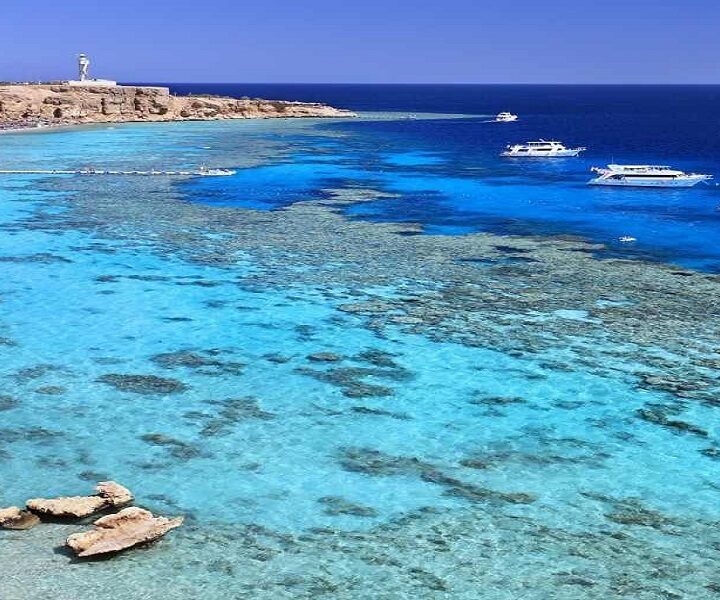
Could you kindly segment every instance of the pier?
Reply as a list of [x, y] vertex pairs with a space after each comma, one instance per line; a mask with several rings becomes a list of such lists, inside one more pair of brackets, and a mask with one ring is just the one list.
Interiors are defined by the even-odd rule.
[[118, 176], [225, 176], [234, 175], [236, 171], [228, 169], [209, 169], [204, 167], [196, 170], [151, 170], [147, 171], [137, 170], [116, 170], [84, 169], [70, 170], [56, 169], [0, 170], [0, 175], [95, 175]]

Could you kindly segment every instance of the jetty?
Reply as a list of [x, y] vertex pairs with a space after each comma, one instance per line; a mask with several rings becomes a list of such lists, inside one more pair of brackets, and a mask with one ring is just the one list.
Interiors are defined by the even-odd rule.
[[194, 170], [106, 170], [90, 168], [72, 170], [58, 169], [28, 169], [24, 170], [20, 169], [0, 170], [0, 175], [95, 175], [118, 176], [186, 176], [190, 177], [211, 176], [230, 176], [236, 174], [235, 170], [218, 168], [212, 169], [201, 167], [200, 169]]

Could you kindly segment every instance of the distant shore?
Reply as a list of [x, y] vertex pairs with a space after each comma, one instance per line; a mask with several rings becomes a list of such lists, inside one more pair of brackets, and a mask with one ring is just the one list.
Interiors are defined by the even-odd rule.
[[354, 112], [319, 103], [294, 102], [244, 98], [221, 97], [205, 95], [175, 96], [170, 94], [169, 88], [144, 86], [86, 86], [58, 84], [32, 85], [11, 84], [0, 86], [0, 132], [38, 131], [58, 126], [99, 123], [199, 121], [236, 119], [279, 118], [346, 118], [358, 116]]

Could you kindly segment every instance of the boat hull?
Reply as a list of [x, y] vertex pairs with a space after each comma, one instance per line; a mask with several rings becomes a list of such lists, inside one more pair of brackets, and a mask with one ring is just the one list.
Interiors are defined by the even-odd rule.
[[553, 158], [576, 157], [583, 151], [580, 149], [568, 149], [552, 152], [540, 152], [526, 153], [504, 152], [500, 156], [512, 158]]
[[674, 188], [689, 188], [708, 180], [706, 176], [691, 177], [681, 178], [670, 180], [657, 180], [639, 179], [630, 177], [622, 179], [617, 179], [613, 180], [600, 177], [589, 181], [589, 185], [605, 186], [628, 187]]

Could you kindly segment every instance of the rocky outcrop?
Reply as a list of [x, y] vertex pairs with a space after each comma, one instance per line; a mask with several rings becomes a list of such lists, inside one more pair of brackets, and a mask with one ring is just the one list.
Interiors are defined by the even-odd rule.
[[24, 511], [17, 507], [10, 507], [5, 509], [0, 509], [0, 528], [18, 530], [24, 530], [29, 529], [40, 523], [40, 519], [32, 513]]
[[133, 495], [129, 490], [114, 482], [101, 482], [95, 487], [97, 494], [92, 496], [84, 496], [64, 497], [49, 499], [31, 499], [27, 501], [27, 508], [38, 515], [57, 518], [82, 518], [106, 509], [115, 508], [127, 504], [133, 500]]
[[135, 507], [129, 507], [115, 514], [106, 516], [95, 521], [93, 530], [71, 535], [67, 540], [67, 545], [80, 557], [88, 557], [118, 552], [137, 545], [146, 543], [156, 540], [183, 523], [183, 517], [169, 518], [157, 517], [147, 510]]
[[127, 122], [142, 122], [262, 118], [343, 117], [356, 116], [352, 112], [334, 108], [323, 104], [209, 96], [172, 96], [168, 88], [140, 86], [91, 86], [49, 85], [0, 85], [0, 125], [4, 127], [63, 124]]

